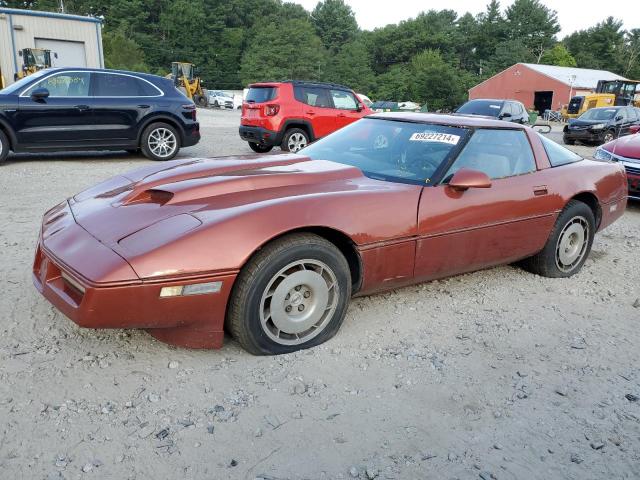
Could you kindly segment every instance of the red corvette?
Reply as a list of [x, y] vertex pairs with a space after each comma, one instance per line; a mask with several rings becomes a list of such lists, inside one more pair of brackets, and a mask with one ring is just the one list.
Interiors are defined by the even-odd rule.
[[225, 328], [248, 351], [255, 354], [285, 353], [319, 344], [334, 336], [343, 321], [350, 297], [517, 261], [536, 274], [565, 278], [579, 271], [590, 251], [595, 232], [608, 226], [623, 214], [628, 196], [624, 169], [617, 163], [585, 160], [526, 127], [505, 122], [458, 116], [392, 113], [367, 117], [309, 146], [298, 154], [183, 160], [149, 166], [110, 179], [63, 202], [44, 214], [33, 271], [34, 283], [40, 292], [78, 325], [91, 328], [144, 328], [161, 341], [193, 348], [221, 347]]

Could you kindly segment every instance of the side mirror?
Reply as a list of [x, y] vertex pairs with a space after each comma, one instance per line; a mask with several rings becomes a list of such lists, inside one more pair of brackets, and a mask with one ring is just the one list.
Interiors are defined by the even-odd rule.
[[623, 118], [623, 116], [621, 115], [619, 115], [615, 117], [616, 122], [617, 121], [621, 121]]
[[360, 112], [361, 111], [364, 109], [363, 104], [359, 102], [358, 102], [356, 106], [356, 111]]
[[50, 93], [48, 89], [41, 87], [32, 91], [31, 95], [31, 99], [35, 101], [43, 100], [49, 97]]
[[636, 124], [638, 125], [631, 125], [629, 129], [631, 134], [635, 134], [640, 132], [640, 124]]
[[448, 184], [450, 188], [459, 191], [464, 191], [470, 188], [491, 188], [491, 179], [483, 172], [477, 170], [462, 168], [455, 173]]
[[506, 112], [499, 114], [499, 119], [507, 118], [511, 118], [512, 117], [511, 113]]

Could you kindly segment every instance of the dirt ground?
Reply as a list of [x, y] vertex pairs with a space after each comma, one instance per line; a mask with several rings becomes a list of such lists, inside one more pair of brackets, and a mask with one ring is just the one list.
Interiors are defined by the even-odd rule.
[[[11, 157], [0, 169], [0, 279], [0, 478], [7, 479], [426, 479], [631, 479], [640, 477], [640, 375], [638, 364], [640, 337], [640, 203], [631, 204], [621, 220], [596, 237], [593, 250], [581, 273], [569, 279], [547, 279], [507, 266], [354, 300], [341, 330], [335, 338], [318, 348], [280, 357], [251, 357], [229, 339], [220, 351], [193, 351], [168, 347], [140, 331], [83, 331], [55, 310], [32, 286], [30, 268], [41, 217], [46, 209], [101, 179], [149, 162], [141, 157], [110, 153]], [[238, 112], [200, 111], [204, 139], [200, 145], [181, 151], [181, 156], [209, 156], [250, 152], [237, 136]]]

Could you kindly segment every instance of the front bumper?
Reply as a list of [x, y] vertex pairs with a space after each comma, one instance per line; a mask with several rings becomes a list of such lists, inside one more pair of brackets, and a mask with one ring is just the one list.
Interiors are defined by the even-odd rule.
[[278, 132], [273, 131], [260, 127], [240, 125], [239, 129], [239, 133], [242, 140], [252, 143], [259, 144], [265, 146], [278, 146], [281, 142], [281, 137]]
[[[59, 310], [82, 328], [139, 328], [147, 330], [153, 336], [166, 343], [189, 348], [218, 348], [222, 346], [224, 334], [223, 329], [227, 302], [236, 274], [206, 275], [196, 278], [179, 278], [148, 282], [140, 280], [124, 260], [89, 234], [71, 218], [66, 218], [63, 225], [56, 217], [61, 211], [70, 213], [69, 206], [45, 215], [33, 266], [33, 282], [38, 291]], [[162, 287], [181, 286], [207, 282], [222, 282], [220, 292], [160, 298]], [[133, 272], [126, 281], [122, 279], [125, 271]], [[104, 282], [95, 279], [100, 276], [111, 280]]]
[[604, 141], [604, 137], [606, 130], [593, 130], [587, 129], [573, 130], [567, 128], [563, 133], [564, 139], [568, 140], [589, 142], [594, 143], [601, 143]]

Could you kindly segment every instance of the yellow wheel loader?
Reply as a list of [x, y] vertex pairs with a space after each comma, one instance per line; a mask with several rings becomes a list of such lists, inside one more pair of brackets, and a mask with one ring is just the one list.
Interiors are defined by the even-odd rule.
[[566, 116], [569, 118], [576, 118], [591, 108], [619, 106], [640, 106], [640, 102], [637, 98], [636, 90], [640, 84], [640, 81], [622, 80], [599, 80], [597, 86], [595, 93], [577, 96], [572, 97], [567, 108]]
[[51, 51], [49, 50], [37, 48], [26, 48], [18, 51], [18, 55], [22, 57], [23, 63], [21, 71], [14, 75], [14, 80], [18, 80], [34, 73], [38, 71], [52, 66], [51, 59]]
[[186, 62], [172, 62], [172, 72], [171, 77], [176, 87], [182, 89], [186, 96], [194, 101], [199, 106], [204, 107], [208, 106], [208, 100], [202, 85], [201, 79], [197, 74], [197, 69], [194, 64]]

